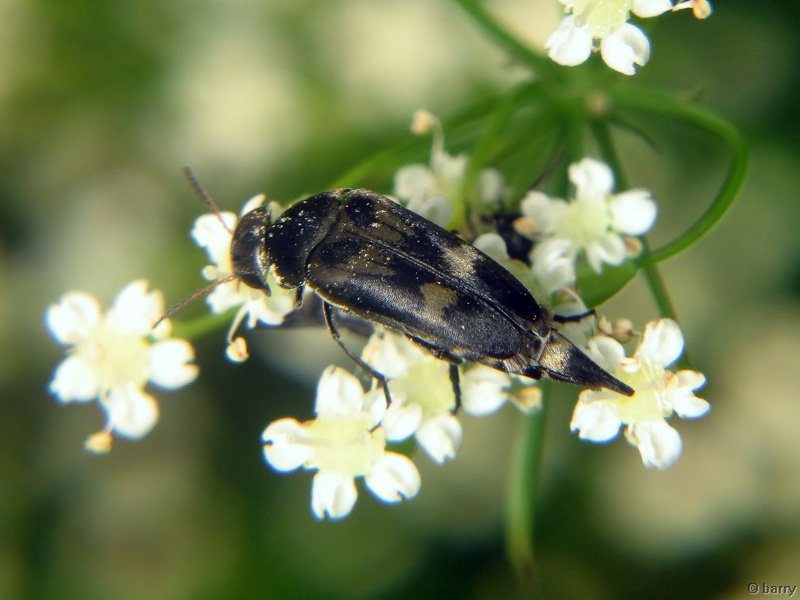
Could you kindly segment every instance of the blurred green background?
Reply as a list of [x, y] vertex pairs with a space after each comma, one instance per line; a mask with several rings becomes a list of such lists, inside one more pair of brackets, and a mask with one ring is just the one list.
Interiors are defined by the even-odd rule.
[[[82, 451], [83, 438], [102, 427], [96, 404], [61, 406], [46, 391], [53, 370], [63, 355], [42, 326], [45, 308], [69, 289], [91, 290], [107, 305], [126, 282], [145, 276], [174, 303], [199, 286], [204, 257], [187, 236], [194, 218], [203, 212], [179, 171], [189, 163], [223, 209], [236, 210], [257, 191], [283, 201], [321, 190], [356, 163], [405, 138], [412, 111], [423, 106], [444, 118], [519, 81], [525, 73], [486, 40], [454, 3], [441, 0], [261, 0], [141, 2], [1, 0], [0, 50], [0, 386], [0, 598], [70, 599], [523, 597], [504, 556], [503, 521], [508, 466], [522, 417], [510, 407], [487, 419], [464, 416], [465, 442], [455, 461], [441, 467], [418, 455], [423, 487], [418, 498], [402, 506], [384, 507], [362, 488], [354, 513], [341, 523], [316, 523], [309, 513], [310, 474], [277, 475], [262, 463], [259, 439], [265, 425], [282, 416], [311, 417], [314, 384], [324, 364], [348, 364], [324, 331], [259, 332], [249, 335], [254, 358], [242, 366], [223, 360], [224, 330], [197, 341], [200, 380], [177, 393], [157, 391], [162, 417], [152, 434], [136, 444], [118, 440], [111, 454], [101, 458]], [[745, 598], [748, 584], [800, 585], [800, 395], [796, 390], [800, 348], [800, 219], [798, 4], [719, 1], [711, 19], [698, 23], [686, 12], [647, 23], [654, 55], [635, 83], [663, 88], [717, 110], [745, 131], [753, 153], [747, 184], [728, 218], [696, 247], [663, 266], [695, 367], [706, 373], [712, 413], [698, 422], [673, 422], [685, 441], [682, 459], [665, 472], [645, 471], [636, 451], [620, 440], [604, 447], [582, 443], [567, 430], [576, 390], [564, 388], [549, 413], [535, 537], [541, 598]], [[724, 165], [718, 146], [679, 134], [662, 153], [623, 155], [633, 184], [650, 188], [662, 204], [655, 238], [667, 239], [710, 201]], [[539, 48], [560, 17], [554, 0], [498, 0], [485, 3], [519, 36]], [[603, 310], [641, 323], [657, 315], [645, 287], [637, 281]], [[186, 310], [186, 319], [203, 313], [200, 304]], [[415, 159], [426, 160], [427, 140]]]

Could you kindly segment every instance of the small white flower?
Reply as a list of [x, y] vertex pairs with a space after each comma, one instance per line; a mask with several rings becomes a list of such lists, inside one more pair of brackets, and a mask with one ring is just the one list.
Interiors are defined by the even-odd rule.
[[484, 365], [477, 364], [462, 372], [461, 381], [461, 400], [463, 408], [467, 413], [477, 416], [484, 416], [495, 412], [510, 398], [511, 378], [508, 374]]
[[[393, 194], [409, 209], [444, 227], [448, 225], [453, 215], [453, 203], [457, 198], [468, 163], [468, 156], [461, 154], [454, 156], [445, 152], [442, 127], [438, 119], [426, 111], [416, 111], [412, 125], [412, 132], [422, 134], [432, 131], [433, 137], [430, 165], [414, 164], [401, 167], [395, 175]], [[501, 174], [496, 169], [483, 169], [479, 174], [476, 190], [477, 199], [484, 204], [496, 204], [503, 195], [503, 180]]]
[[461, 425], [452, 412], [455, 407], [455, 396], [449, 376], [449, 366], [447, 362], [437, 359], [401, 335], [386, 331], [379, 331], [372, 335], [362, 353], [363, 360], [387, 377], [392, 398], [392, 403], [381, 423], [390, 441], [400, 441], [414, 434], [418, 443], [434, 461], [441, 463], [454, 457], [462, 438]]
[[584, 252], [591, 268], [597, 273], [601, 272], [603, 263], [619, 265], [627, 258], [628, 250], [624, 236], [637, 236], [646, 233], [656, 220], [657, 208], [649, 192], [640, 188], [612, 195], [614, 179], [610, 168], [602, 162], [588, 158], [569, 166], [569, 177], [575, 188], [575, 198], [570, 202], [549, 197], [539, 192], [531, 192], [522, 200], [521, 209], [524, 216], [537, 224], [538, 241], [531, 253], [532, 268], [535, 276], [550, 293], [575, 282], [575, 260], [580, 252]]
[[137, 280], [126, 286], [117, 296], [111, 308], [103, 316], [99, 303], [92, 295], [82, 292], [71, 292], [64, 295], [58, 304], [51, 305], [46, 312], [46, 324], [54, 338], [62, 344], [69, 346], [69, 356], [57, 367], [49, 389], [62, 402], [97, 400], [106, 413], [106, 427], [86, 441], [86, 448], [96, 452], [110, 451], [112, 433], [133, 439], [141, 438], [150, 431], [158, 419], [158, 407], [154, 398], [143, 390], [148, 381], [165, 389], [176, 389], [196, 379], [198, 368], [190, 362], [195, 358], [192, 346], [184, 340], [168, 339], [170, 322], [164, 321], [154, 330], [153, 325], [164, 312], [163, 295], [158, 291], [147, 292], [147, 281]]
[[[281, 325], [286, 314], [294, 310], [295, 291], [280, 287], [271, 272], [268, 276], [271, 292], [269, 297], [263, 290], [254, 289], [236, 279], [219, 285], [207, 296], [207, 302], [212, 312], [216, 314], [223, 313], [235, 307], [240, 307], [229, 331], [229, 346], [233, 339], [233, 335], [241, 322], [245, 320], [249, 328], [253, 328], [259, 322], [269, 325]], [[223, 212], [218, 215], [213, 213], [205, 214], [196, 219], [191, 234], [197, 245], [205, 249], [212, 264], [205, 267], [202, 272], [204, 277], [211, 282], [226, 279], [234, 274], [231, 259], [231, 243], [238, 219], [233, 213]], [[247, 357], [246, 346], [242, 339], [235, 348], [229, 348], [228, 356], [239, 361]], [[248, 201], [240, 212], [241, 216], [263, 204], [264, 196], [258, 195]], [[277, 205], [271, 203], [270, 209]]]
[[666, 368], [677, 360], [683, 352], [683, 337], [677, 324], [668, 318], [647, 324], [640, 344], [633, 357], [627, 357], [620, 343], [607, 336], [597, 336], [589, 341], [588, 353], [598, 364], [620, 380], [634, 388], [635, 394], [630, 398], [608, 390], [585, 390], [580, 394], [570, 425], [572, 431], [576, 431], [581, 439], [597, 442], [606, 442], [617, 436], [621, 427], [625, 426], [625, 436], [631, 444], [637, 446], [645, 466], [663, 469], [671, 465], [680, 456], [682, 448], [680, 436], [665, 420], [674, 413], [683, 418], [700, 418], [710, 410], [708, 402], [695, 396], [693, 391], [705, 385], [705, 377], [699, 372], [684, 370], [674, 373]]
[[357, 497], [355, 478], [364, 476], [367, 487], [384, 502], [393, 503], [416, 496], [420, 486], [420, 476], [413, 462], [403, 455], [386, 451], [386, 436], [383, 428], [378, 426], [384, 413], [385, 402], [381, 391], [365, 393], [357, 378], [340, 368], [331, 366], [324, 371], [318, 383], [315, 411], [318, 418], [303, 423], [290, 419], [282, 419], [269, 425], [262, 436], [266, 461], [277, 470], [287, 472], [301, 467], [318, 471], [313, 478], [311, 508], [317, 519], [342, 519], [351, 512]]
[[631, 12], [642, 18], [657, 16], [673, 8], [670, 0], [561, 0], [567, 15], [546, 42], [545, 46], [551, 59], [564, 66], [576, 66], [586, 61], [593, 51], [600, 50], [603, 59], [610, 68], [627, 75], [634, 75], [635, 65], [644, 66], [650, 58], [650, 42], [640, 29], [627, 22]]

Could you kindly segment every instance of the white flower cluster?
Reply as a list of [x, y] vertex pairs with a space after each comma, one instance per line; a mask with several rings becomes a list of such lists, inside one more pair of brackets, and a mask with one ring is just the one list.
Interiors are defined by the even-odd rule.
[[635, 75], [636, 65], [643, 66], [648, 62], [650, 55], [650, 42], [642, 30], [628, 22], [631, 12], [639, 18], [655, 17], [671, 10], [691, 8], [697, 18], [704, 19], [710, 15], [711, 7], [708, 0], [689, 0], [673, 6], [672, 0], [560, 0], [567, 14], [546, 42], [545, 46], [551, 59], [562, 65], [575, 66], [584, 63], [593, 52], [599, 51], [604, 61], [610, 68], [627, 75]]
[[[368, 488], [381, 500], [391, 503], [414, 497], [420, 488], [420, 475], [414, 463], [406, 456], [387, 450], [387, 444], [403, 442], [413, 436], [419, 446], [438, 464], [453, 459], [462, 441], [462, 427], [454, 412], [456, 402], [448, 364], [420, 349], [404, 336], [386, 331], [379, 331], [372, 335], [362, 352], [362, 358], [389, 379], [392, 404], [387, 408], [382, 388], [375, 384], [366, 393], [357, 378], [341, 368], [329, 367], [319, 380], [315, 408], [317, 418], [303, 423], [290, 419], [282, 419], [269, 425], [263, 433], [265, 459], [278, 471], [292, 471], [300, 467], [316, 471], [312, 486], [312, 511], [317, 518], [341, 519], [350, 513], [356, 500], [355, 478], [363, 477]], [[478, 364], [461, 371], [462, 406], [465, 412], [475, 415], [485, 415], [496, 411], [508, 400], [513, 400], [528, 411], [539, 409], [530, 393], [514, 392], [512, 376]], [[536, 382], [525, 380], [524, 386], [532, 386]]]
[[669, 319], [661, 319], [647, 324], [640, 343], [633, 356], [627, 357], [621, 344], [610, 336], [600, 335], [589, 340], [587, 354], [610, 373], [637, 391], [629, 398], [606, 390], [584, 390], [580, 395], [569, 427], [582, 439], [595, 442], [607, 442], [616, 437], [624, 425], [627, 440], [638, 448], [645, 466], [663, 469], [674, 463], [681, 455], [682, 445], [678, 432], [667, 423], [666, 419], [674, 413], [683, 418], [700, 418], [710, 410], [709, 402], [695, 396], [693, 392], [705, 384], [703, 373], [689, 370], [671, 371], [666, 368], [678, 360], [684, 349], [684, 340], [677, 323]]
[[[468, 156], [464, 154], [454, 156], [447, 153], [444, 148], [444, 136], [440, 121], [432, 114], [424, 110], [419, 110], [414, 114], [411, 130], [418, 135], [432, 133], [433, 139], [430, 158], [430, 165], [414, 164], [405, 166], [398, 170], [394, 179], [394, 195], [406, 207], [443, 227], [447, 227], [454, 213], [453, 203], [466, 200], [458, 197], [468, 164]], [[475, 194], [477, 203], [490, 206], [499, 204], [503, 194], [503, 178], [497, 169], [487, 168], [480, 170]]]
[[611, 169], [603, 163], [591, 158], [586, 158], [569, 166], [569, 177], [575, 189], [574, 198], [569, 202], [548, 196], [538, 191], [530, 191], [522, 201], [520, 210], [523, 216], [519, 229], [531, 233], [536, 242], [530, 256], [534, 278], [545, 294], [548, 295], [576, 283], [576, 260], [583, 254], [594, 272], [601, 273], [603, 263], [618, 265], [631, 255], [638, 253], [640, 246], [635, 237], [648, 232], [656, 220], [657, 207], [648, 191], [639, 189], [613, 194], [614, 178]]
[[99, 454], [110, 451], [114, 434], [133, 439], [141, 438], [150, 431], [158, 419], [158, 406], [154, 397], [143, 390], [148, 381], [164, 389], [175, 389], [191, 382], [196, 378], [199, 369], [190, 362], [195, 358], [192, 346], [184, 340], [169, 339], [170, 323], [164, 319], [155, 330], [154, 325], [164, 311], [163, 297], [160, 291], [147, 292], [147, 281], [137, 280], [125, 287], [117, 296], [111, 308], [103, 315], [98, 300], [86, 292], [71, 292], [64, 295], [58, 303], [50, 306], [46, 314], [46, 324], [56, 341], [69, 347], [68, 356], [57, 368], [49, 389], [62, 403], [97, 401], [106, 413], [106, 426], [86, 440], [86, 448]]

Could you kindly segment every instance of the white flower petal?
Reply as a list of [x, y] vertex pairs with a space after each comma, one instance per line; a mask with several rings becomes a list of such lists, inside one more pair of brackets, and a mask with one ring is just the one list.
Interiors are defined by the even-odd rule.
[[240, 291], [245, 285], [238, 281], [231, 282], [219, 285], [207, 296], [206, 302], [213, 314], [221, 314], [235, 307], [242, 305], [247, 300]]
[[240, 216], [243, 216], [253, 210], [262, 206], [266, 200], [266, 196], [262, 193], [254, 196], [247, 201], [245, 203], [240, 211]]
[[636, 189], [627, 191], [613, 196], [609, 203], [614, 229], [622, 233], [630, 235], [641, 235], [650, 230], [654, 223], [657, 215], [657, 207], [649, 192], [645, 190]]
[[461, 154], [454, 156], [442, 151], [443, 152], [435, 152], [432, 157], [431, 164], [432, 171], [439, 182], [447, 184], [460, 182], [464, 175], [468, 162], [468, 158], [466, 154]]
[[589, 244], [586, 249], [587, 260], [594, 271], [599, 274], [602, 270], [602, 264], [603, 262], [613, 265], [618, 265], [625, 261], [627, 253], [624, 241], [619, 235], [612, 233], [608, 233], [601, 238]]
[[629, 23], [625, 23], [601, 40], [601, 54], [603, 59], [610, 68], [627, 75], [635, 75], [635, 65], [643, 66], [648, 62], [650, 54], [650, 44], [648, 38], [640, 29]]
[[158, 406], [154, 398], [133, 385], [126, 385], [110, 390], [107, 400], [103, 403], [107, 413], [109, 426], [116, 433], [129, 438], [136, 439], [143, 437], [152, 429], [159, 417], [159, 411]]
[[664, 469], [671, 465], [679, 458], [682, 451], [682, 442], [678, 432], [663, 420], [657, 420], [637, 423], [626, 430], [626, 437], [630, 443], [639, 449], [644, 465], [648, 468]]
[[611, 404], [604, 402], [596, 402], [590, 401], [594, 392], [589, 391], [581, 393], [581, 398], [576, 404], [570, 424], [571, 431], [578, 433], [581, 439], [597, 442], [605, 442], [609, 441], [617, 436], [622, 425], [617, 412]]
[[382, 386], [375, 384], [372, 389], [365, 394], [363, 399], [361, 411], [369, 416], [369, 427], [373, 428], [382, 423], [388, 408], [386, 402], [386, 398]]
[[693, 419], [702, 417], [710, 411], [711, 407], [707, 401], [688, 392], [679, 395], [671, 394], [669, 398], [671, 405], [674, 410], [680, 417], [688, 419]]
[[520, 205], [520, 212], [526, 217], [533, 219], [536, 224], [539, 233], [546, 233], [551, 232], [562, 219], [567, 211], [568, 205], [564, 200], [549, 197], [541, 192], [533, 191], [526, 194]]
[[477, 416], [482, 416], [490, 414], [498, 410], [509, 397], [506, 390], [511, 386], [511, 380], [507, 374], [483, 365], [473, 365], [461, 378], [461, 399], [463, 408], [467, 413]]
[[373, 467], [365, 478], [366, 483], [369, 488], [378, 498], [388, 503], [394, 503], [414, 497], [418, 493], [421, 483], [419, 471], [411, 460], [403, 455], [395, 453], [386, 453]]
[[150, 380], [155, 384], [168, 389], [175, 389], [191, 382], [196, 378], [199, 370], [196, 365], [189, 364], [194, 358], [194, 349], [186, 340], [171, 339], [155, 343], [150, 348]]
[[404, 406], [395, 399], [392, 404], [387, 410], [383, 419], [381, 425], [386, 435], [387, 440], [395, 442], [403, 440], [409, 437], [416, 432], [422, 422], [422, 409], [419, 404], [414, 403], [408, 406]]
[[51, 393], [57, 396], [61, 402], [80, 401], [87, 401], [96, 398], [99, 392], [99, 383], [95, 372], [91, 365], [81, 358], [74, 356], [69, 356], [57, 368], [49, 387]]
[[58, 304], [54, 304], [49, 307], [46, 314], [46, 325], [55, 339], [63, 344], [74, 344], [84, 340], [97, 324], [100, 318], [101, 308], [98, 302], [92, 295], [81, 292], [73, 292], [63, 295]]
[[683, 370], [675, 373], [675, 383], [667, 391], [667, 398], [673, 410], [682, 418], [698, 418], [707, 414], [711, 407], [707, 401], [694, 395], [691, 391], [702, 387], [705, 383], [705, 378], [702, 373], [689, 370]]
[[473, 242], [473, 246], [486, 254], [495, 261], [502, 263], [509, 260], [506, 244], [502, 237], [498, 233], [485, 233], [477, 237]]
[[315, 407], [316, 414], [320, 416], [346, 416], [351, 415], [362, 410], [365, 392], [359, 380], [353, 375], [339, 367], [329, 366], [323, 372], [318, 383]]
[[312, 494], [311, 505], [313, 513], [317, 519], [323, 520], [327, 517], [334, 520], [346, 517], [351, 511], [357, 499], [357, 492], [353, 478], [348, 476], [333, 472], [324, 472], [320, 471], [314, 476], [312, 484]]
[[128, 284], [116, 297], [112, 306], [107, 313], [106, 322], [110, 328], [121, 333], [144, 336], [149, 335], [157, 319], [164, 314], [164, 302], [162, 293], [157, 290], [147, 293], [148, 281], [141, 279]]
[[490, 168], [480, 170], [478, 182], [479, 197], [484, 204], [492, 205], [497, 203], [502, 198], [503, 192], [503, 179], [502, 175], [497, 169]]
[[633, 357], [641, 361], [654, 363], [660, 366], [667, 367], [677, 360], [683, 352], [684, 346], [684, 340], [678, 324], [674, 320], [668, 319], [659, 319], [658, 321], [650, 322], [646, 325], [642, 340]]
[[237, 216], [230, 212], [222, 212], [221, 218], [214, 214], [205, 214], [196, 219], [190, 235], [198, 246], [205, 249], [210, 262], [218, 266], [224, 266], [229, 273], [230, 265], [230, 246], [233, 232], [237, 222]]
[[592, 48], [592, 37], [587, 27], [577, 27], [573, 16], [566, 16], [555, 31], [550, 35], [545, 44], [549, 57], [557, 63], [566, 66], [575, 66], [581, 64], [587, 60], [591, 54]]
[[632, 8], [631, 9], [634, 14], [642, 18], [654, 17], [673, 9], [671, 0], [633, 0]]
[[309, 463], [313, 453], [312, 448], [307, 444], [308, 436], [306, 430], [301, 423], [293, 419], [285, 418], [271, 423], [265, 430], [262, 435], [264, 457], [269, 464], [278, 471], [287, 472], [294, 470]]
[[605, 335], [599, 335], [593, 337], [589, 340], [587, 353], [591, 359], [608, 372], [613, 373], [625, 357], [625, 351], [622, 345], [615, 339]]
[[576, 253], [574, 245], [570, 240], [563, 238], [550, 238], [534, 246], [531, 256], [531, 267], [533, 276], [547, 293], [552, 293], [570, 285], [576, 281], [575, 262]]
[[410, 200], [407, 206], [408, 209], [445, 228], [452, 217], [453, 210], [449, 199], [440, 193], [432, 196], [419, 199]]
[[429, 167], [421, 164], [413, 164], [401, 168], [397, 171], [394, 181], [394, 194], [399, 197], [407, 201], [414, 200], [420, 200], [435, 188], [435, 179], [433, 174]]
[[612, 193], [614, 183], [614, 177], [610, 168], [604, 163], [592, 158], [585, 158], [578, 162], [570, 164], [568, 169], [569, 179], [575, 187], [575, 197], [578, 202], [603, 200]]
[[454, 458], [462, 439], [462, 429], [458, 420], [452, 415], [446, 414], [437, 416], [422, 423], [416, 433], [416, 438], [421, 447], [427, 452], [434, 461], [441, 464], [446, 460]]

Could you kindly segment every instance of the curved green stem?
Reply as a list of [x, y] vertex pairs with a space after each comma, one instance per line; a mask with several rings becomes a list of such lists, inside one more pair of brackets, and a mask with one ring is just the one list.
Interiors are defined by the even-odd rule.
[[554, 80], [559, 78], [560, 74], [557, 65], [544, 56], [535, 52], [521, 41], [511, 34], [474, 0], [454, 0], [489, 36], [512, 56], [529, 67], [542, 78]]
[[616, 106], [620, 107], [645, 111], [675, 118], [690, 124], [715, 136], [728, 146], [732, 154], [731, 161], [720, 188], [711, 204], [696, 222], [674, 240], [660, 248], [652, 251], [651, 258], [656, 263], [675, 256], [692, 245], [708, 232], [722, 217], [733, 203], [743, 183], [746, 174], [748, 161], [748, 150], [744, 138], [736, 128], [724, 119], [711, 112], [696, 106], [679, 103], [668, 97], [655, 93], [642, 90], [626, 89], [615, 94]]
[[522, 584], [530, 586], [536, 578], [536, 564], [534, 556], [534, 518], [543, 448], [547, 407], [550, 394], [550, 382], [542, 381], [538, 384], [542, 392], [542, 408], [538, 413], [525, 417], [521, 424], [521, 431], [514, 452], [510, 473], [506, 525], [506, 550], [509, 560]]

